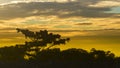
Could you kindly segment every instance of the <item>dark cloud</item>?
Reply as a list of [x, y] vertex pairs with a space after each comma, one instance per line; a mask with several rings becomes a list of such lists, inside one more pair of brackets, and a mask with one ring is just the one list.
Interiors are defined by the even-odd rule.
[[110, 29], [105, 29], [96, 31], [96, 35], [97, 35], [100, 36], [98, 35], [109, 36], [120, 36], [120, 29], [116, 29], [112, 28]]
[[120, 16], [116, 16], [113, 18], [120, 18]]
[[101, 26], [108, 26], [106, 25], [98, 25]]
[[[56, 16], [60, 18], [76, 17], [81, 17], [79, 16], [85, 17], [89, 17], [93, 18], [98, 17], [109, 17], [114, 15], [116, 14], [108, 13], [104, 13], [104, 11], [110, 11], [110, 8], [102, 8], [92, 7], [88, 7], [88, 5], [86, 5], [90, 3], [95, 3], [96, 1], [90, 0], [91, 1], [86, 0], [86, 1], [80, 0], [80, 2], [69, 2], [65, 3], [51, 2], [37, 2], [23, 3], [11, 4], [5, 5], [0, 7], [0, 19], [6, 19], [21, 18], [33, 16]], [[83, 5], [81, 1], [85, 2], [84, 3]], [[98, 1], [96, 2], [100, 1], [101, 0], [96, 0]], [[87, 1], [87, 4], [86, 3]]]
[[48, 30], [51, 32], [66, 32], [64, 33], [69, 32], [80, 32], [80, 30]]
[[74, 24], [77, 25], [92, 25], [94, 23], [77, 23], [79, 24]]
[[2, 24], [6, 22], [0, 21], [1, 24], [2, 22]]
[[67, 33], [72, 32], [77, 32], [75, 33], [79, 32], [78, 33], [78, 35], [75, 36], [82, 36], [80, 35], [79, 34], [79, 33], [87, 33], [86, 37], [87, 36], [100, 36], [98, 37], [103, 36], [114, 36], [112, 37], [117, 36], [115, 37], [119, 36], [120, 38], [120, 29], [116, 29], [112, 28], [114, 29], [110, 28], [112, 29], [106, 29], [92, 30], [48, 30], [51, 32], [55, 32], [64, 33], [69, 32]]
[[12, 28], [8, 27], [9, 28], [2, 28], [1, 27], [0, 32], [6, 31], [9, 31], [16, 30], [16, 28]]
[[120, 24], [120, 21], [116, 22], [111, 24]]

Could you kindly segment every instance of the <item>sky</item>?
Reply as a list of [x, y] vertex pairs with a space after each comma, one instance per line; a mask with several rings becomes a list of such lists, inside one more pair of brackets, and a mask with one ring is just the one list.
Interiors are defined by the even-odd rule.
[[[120, 42], [119, 44], [120, 38], [120, 0], [0, 0], [0, 47], [9, 45], [13, 45], [19, 43], [23, 43], [26, 39], [22, 38], [25, 37], [21, 34], [16, 33], [16, 28], [22, 28], [29, 29], [34, 31], [38, 31], [44, 29], [46, 29], [52, 32], [61, 34], [62, 36], [69, 37], [71, 38], [71, 42], [69, 43], [65, 46], [62, 46], [60, 47], [64, 49], [70, 47], [83, 48], [88, 50], [91, 48], [95, 48], [99, 49], [110, 50], [114, 52], [119, 55], [120, 55], [119, 51], [120, 51], [118, 48], [120, 48]], [[69, 45], [68, 47], [66, 46]]]

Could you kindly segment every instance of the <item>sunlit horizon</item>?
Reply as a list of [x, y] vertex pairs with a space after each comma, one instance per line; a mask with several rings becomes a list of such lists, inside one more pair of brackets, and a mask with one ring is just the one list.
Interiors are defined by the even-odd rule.
[[119, 51], [120, 45], [120, 1], [118, 0], [60, 0], [62, 1], [58, 0], [0, 0], [0, 47], [9, 46], [13, 46], [17, 44], [24, 44], [24, 42], [28, 40], [23, 37], [25, 36], [20, 33], [17, 33], [16, 28], [27, 29], [31, 30], [32, 31], [47, 30], [51, 32], [59, 34], [64, 37], [70, 37], [71, 39], [71, 41], [65, 45], [61, 45], [60, 47], [61, 49], [74, 48], [78, 48], [90, 50], [92, 48], [94, 48], [102, 50], [109, 50], [114, 53], [118, 56], [120, 56], [120, 49]]

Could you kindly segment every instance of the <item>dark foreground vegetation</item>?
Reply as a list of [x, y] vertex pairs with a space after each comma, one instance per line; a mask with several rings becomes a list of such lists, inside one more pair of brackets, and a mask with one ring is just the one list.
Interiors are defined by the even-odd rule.
[[22, 51], [22, 48], [19, 48], [15, 46], [16, 47], [9, 47], [1, 48], [0, 51], [0, 68], [10, 68], [8, 67], [13, 68], [120, 68], [120, 57], [115, 57], [115, 55], [109, 51], [105, 52], [106, 51], [91, 49], [91, 50], [89, 53], [88, 51], [81, 49], [76, 49], [74, 48], [62, 51], [61, 52], [59, 48], [49, 49], [43, 50], [37, 53], [37, 54], [30, 57], [29, 60], [25, 59], [24, 56], [26, 55], [23, 49]]
[[[48, 33], [46, 30], [38, 32], [33, 32], [28, 30], [22, 29], [18, 29], [17, 27], [18, 32], [22, 32], [25, 36], [27, 38], [31, 39], [31, 41], [27, 42], [26, 40], [25, 45], [19, 45], [7, 47], [0, 48], [0, 68], [120, 68], [120, 57], [116, 57], [114, 54], [109, 51], [97, 50], [93, 48], [89, 51], [85, 51], [87, 50], [73, 48], [61, 51], [59, 48], [50, 48], [56, 45], [65, 44], [71, 39], [67, 38], [63, 38], [58, 34], [56, 34]], [[48, 44], [50, 45], [47, 45]]]

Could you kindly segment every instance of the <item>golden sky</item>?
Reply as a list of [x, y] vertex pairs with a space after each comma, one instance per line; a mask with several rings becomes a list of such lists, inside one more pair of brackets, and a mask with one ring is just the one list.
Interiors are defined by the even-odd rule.
[[[71, 38], [73, 38], [71, 42], [66, 45], [68, 45], [72, 47], [74, 47], [73, 45], [78, 48], [90, 49], [91, 48], [103, 49], [105, 50], [107, 49], [112, 51], [120, 55], [119, 51], [120, 43], [119, 44], [120, 38], [120, 0], [0, 0], [0, 45], [1, 47], [5, 45], [11, 45], [19, 43], [23, 43], [26, 39], [22, 38], [25, 37], [21, 34], [16, 33], [15, 27], [16, 28], [26, 28], [35, 31], [37, 31], [41, 29], [46, 29], [52, 32], [58, 33], [62, 35], [63, 36], [67, 36]], [[67, 48], [67, 46], [63, 47], [61, 48]], [[76, 44], [72, 44], [75, 43], [76, 41]]]

